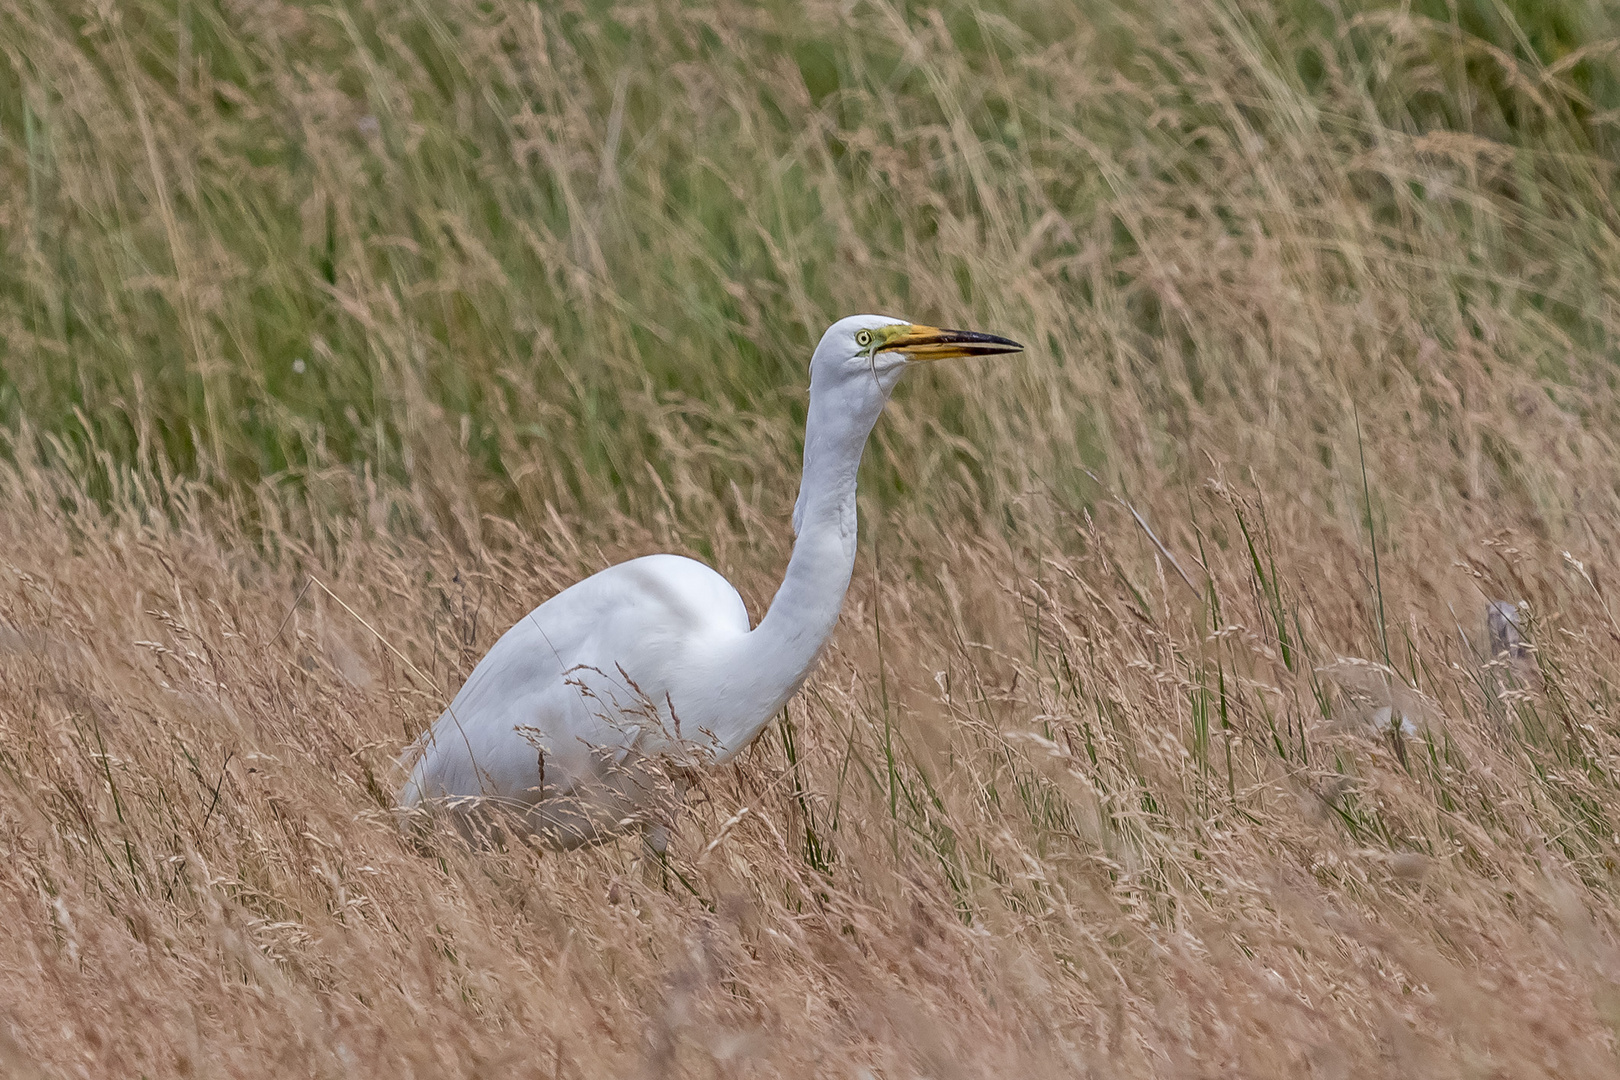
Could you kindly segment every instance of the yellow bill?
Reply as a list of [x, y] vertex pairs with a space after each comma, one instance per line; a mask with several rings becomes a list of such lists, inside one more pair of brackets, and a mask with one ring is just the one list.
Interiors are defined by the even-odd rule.
[[928, 361], [960, 357], [997, 355], [1022, 351], [1024, 347], [1019, 343], [1006, 338], [978, 332], [949, 329], [915, 324], [892, 327], [890, 334], [879, 347], [877, 351], [901, 351], [911, 360]]

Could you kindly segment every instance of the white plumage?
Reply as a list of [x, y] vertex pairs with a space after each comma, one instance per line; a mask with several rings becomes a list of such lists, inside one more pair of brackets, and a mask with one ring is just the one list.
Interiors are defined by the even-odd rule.
[[402, 806], [445, 808], [470, 839], [485, 839], [492, 831], [532, 833], [557, 846], [576, 846], [638, 826], [661, 851], [691, 769], [727, 760], [749, 744], [805, 680], [835, 626], [856, 553], [855, 477], [866, 439], [906, 365], [921, 360], [1019, 351], [1018, 343], [987, 335], [933, 328], [870, 315], [845, 318], [826, 331], [812, 358], [803, 479], [793, 518], [797, 538], [783, 582], [760, 626], [752, 629], [738, 592], [714, 570], [684, 556], [650, 555], [607, 568], [553, 596], [505, 633], [480, 662], [446, 711], [404, 756], [409, 775], [399, 798]]

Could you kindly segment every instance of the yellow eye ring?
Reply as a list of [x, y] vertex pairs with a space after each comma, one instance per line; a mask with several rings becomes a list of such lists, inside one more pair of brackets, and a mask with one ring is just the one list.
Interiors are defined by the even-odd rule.
[[860, 329], [856, 335], [856, 341], [859, 346], [866, 347], [872, 343], [873, 337], [872, 332], [866, 329]]

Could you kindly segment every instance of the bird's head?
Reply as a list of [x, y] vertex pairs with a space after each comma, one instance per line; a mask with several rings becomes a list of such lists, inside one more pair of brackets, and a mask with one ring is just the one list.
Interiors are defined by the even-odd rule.
[[812, 386], [844, 386], [865, 384], [866, 388], [878, 390], [885, 399], [905, 369], [913, 364], [957, 357], [988, 356], [1022, 351], [1023, 346], [1015, 341], [989, 334], [915, 324], [889, 316], [857, 315], [840, 319], [825, 332], [811, 361]]

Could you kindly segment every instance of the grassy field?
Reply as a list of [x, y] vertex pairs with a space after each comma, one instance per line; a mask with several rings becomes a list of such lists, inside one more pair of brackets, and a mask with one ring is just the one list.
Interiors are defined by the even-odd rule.
[[[1620, 1067], [1620, 261], [1620, 12], [1594, 0], [1197, 0], [1193, 2], [535, 4], [527, 1], [0, 0], [0, 917], [0, 1062], [12, 1077], [1233, 1076], [1612, 1077]], [[860, 310], [1007, 334], [1030, 344], [1021, 358], [930, 367], [900, 387], [862, 466], [862, 552], [841, 628], [817, 676], [755, 747], [700, 785], [672, 846], [669, 882], [644, 874], [632, 841], [567, 855], [405, 841], [390, 811], [396, 758], [505, 627], [560, 586], [623, 557], [664, 549], [700, 556], [733, 579], [758, 618], [788, 557], [809, 350], [830, 320]], [[1525, 602], [1526, 655], [1489, 656], [1488, 601]]]

